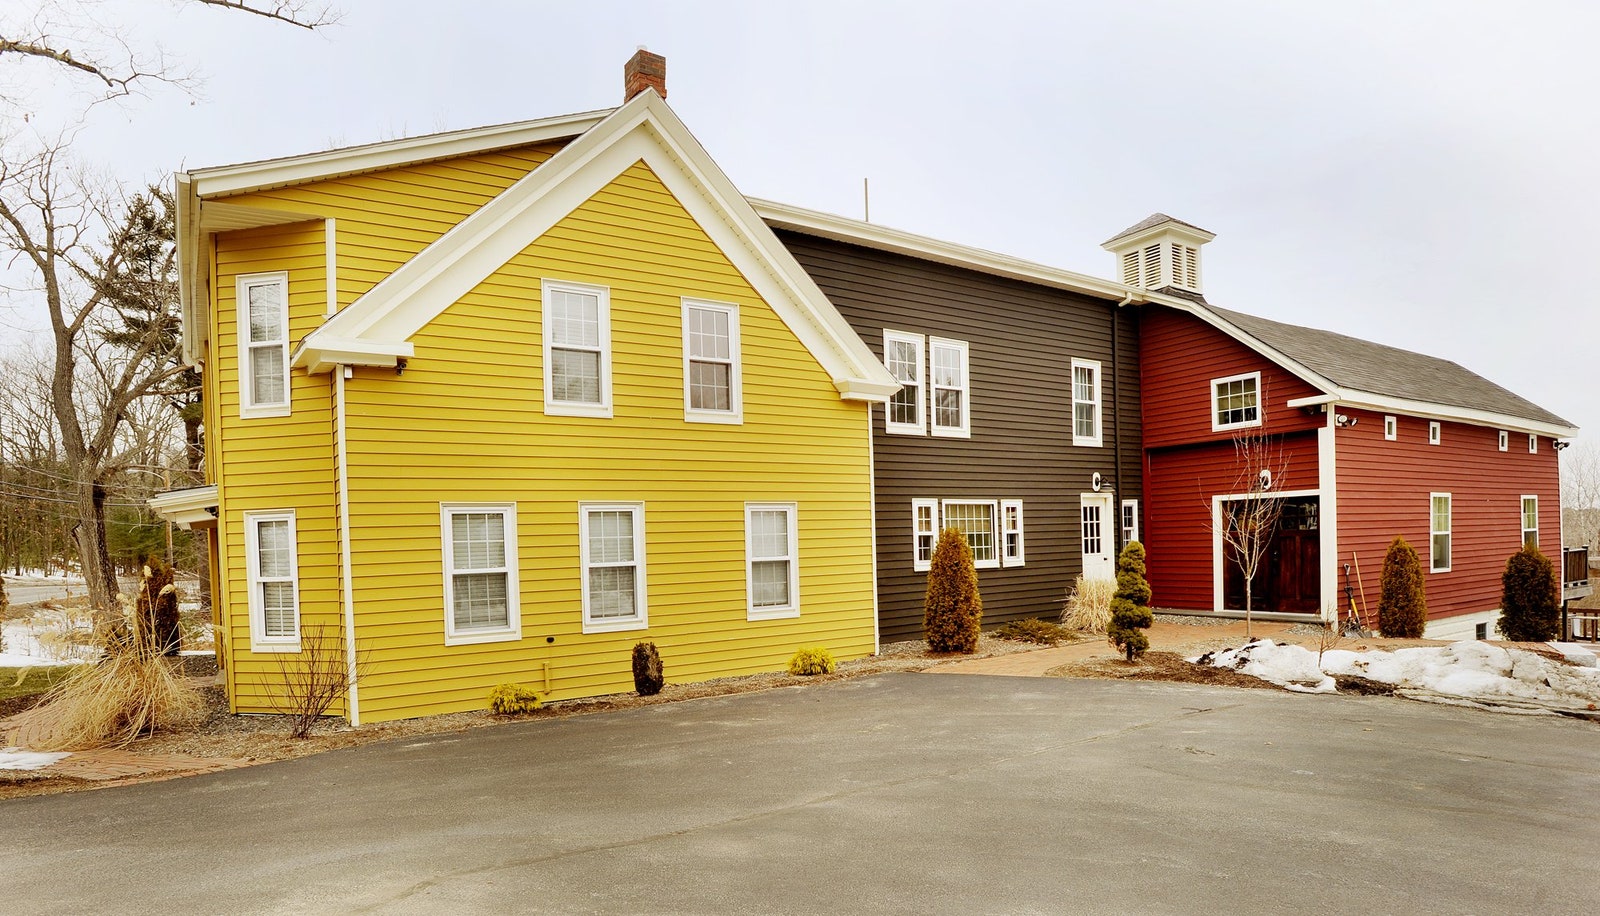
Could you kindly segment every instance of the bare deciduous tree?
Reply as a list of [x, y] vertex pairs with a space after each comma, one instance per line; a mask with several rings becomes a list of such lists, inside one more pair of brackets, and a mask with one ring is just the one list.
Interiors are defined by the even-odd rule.
[[1600, 448], [1592, 439], [1578, 442], [1561, 452], [1561, 501], [1563, 513], [1563, 532], [1566, 545], [1600, 547]]
[[1224, 554], [1238, 569], [1244, 578], [1246, 637], [1251, 638], [1254, 589], [1255, 581], [1269, 555], [1283, 510], [1282, 492], [1287, 481], [1288, 461], [1277, 438], [1257, 430], [1235, 435], [1234, 444], [1236, 477], [1228, 499], [1223, 500], [1215, 523], [1224, 546]]

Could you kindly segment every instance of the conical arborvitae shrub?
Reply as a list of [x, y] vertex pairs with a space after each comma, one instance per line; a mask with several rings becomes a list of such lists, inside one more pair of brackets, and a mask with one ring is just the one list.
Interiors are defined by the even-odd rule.
[[1507, 641], [1540, 642], [1556, 639], [1559, 631], [1559, 586], [1553, 564], [1535, 546], [1525, 546], [1508, 559], [1502, 578], [1502, 603], [1498, 629]]
[[632, 649], [632, 669], [637, 693], [641, 696], [650, 696], [659, 694], [664, 685], [664, 667], [658, 650], [653, 642], [639, 642]]
[[1132, 541], [1125, 545], [1119, 556], [1117, 564], [1117, 589], [1111, 601], [1111, 618], [1107, 630], [1108, 642], [1124, 653], [1130, 663], [1140, 657], [1150, 646], [1144, 630], [1152, 626], [1153, 616], [1148, 606], [1152, 591], [1146, 577], [1145, 551], [1140, 542]]
[[1382, 572], [1378, 614], [1378, 628], [1381, 636], [1391, 638], [1422, 638], [1426, 624], [1427, 614], [1423, 574], [1418, 554], [1402, 537], [1396, 536], [1385, 555]]
[[937, 652], [973, 652], [976, 648], [981, 627], [982, 606], [973, 556], [965, 535], [955, 528], [946, 528], [941, 533], [932, 556], [925, 601], [925, 635], [930, 649]]

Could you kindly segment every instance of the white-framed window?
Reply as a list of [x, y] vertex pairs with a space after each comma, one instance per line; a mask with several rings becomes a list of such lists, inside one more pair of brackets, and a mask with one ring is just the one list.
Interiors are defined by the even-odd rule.
[[295, 515], [294, 510], [246, 512], [244, 518], [252, 652], [298, 652], [300, 648], [297, 553]]
[[583, 633], [646, 629], [647, 619], [644, 503], [579, 503], [582, 582]]
[[1398, 437], [1398, 428], [1397, 417], [1391, 415], [1384, 417], [1384, 439], [1390, 441], [1395, 441]]
[[516, 640], [521, 637], [516, 537], [516, 510], [514, 504], [445, 504], [440, 504], [444, 579], [445, 644], [454, 645]]
[[1259, 397], [1260, 372], [1238, 375], [1211, 380], [1213, 430], [1218, 431], [1262, 425]]
[[918, 498], [912, 500], [913, 530], [913, 571], [928, 571], [931, 567], [931, 559], [939, 530], [938, 522], [939, 506], [937, 499]]
[[1025, 566], [1025, 548], [1023, 502], [1019, 500], [1002, 500], [999, 505], [1000, 513], [1002, 564], [1007, 567]]
[[1073, 446], [1102, 446], [1101, 417], [1101, 362], [1074, 358], [1071, 362], [1073, 418]]
[[609, 313], [609, 290], [604, 287], [546, 279], [542, 283], [545, 408], [547, 415], [612, 417], [611, 344]]
[[1442, 432], [1441, 423], [1437, 421], [1430, 421], [1428, 433], [1428, 445], [1437, 445], [1441, 444], [1442, 438]]
[[1522, 543], [1524, 547], [1539, 547], [1539, 537], [1538, 497], [1534, 495], [1522, 495], [1521, 500], [1521, 511]]
[[921, 435], [925, 433], [924, 363], [925, 339], [922, 335], [884, 329], [884, 364], [902, 387], [885, 405], [885, 429], [887, 433]]
[[682, 306], [683, 326], [685, 420], [697, 422], [742, 423], [742, 372], [739, 327], [739, 306], [732, 304], [685, 299]]
[[748, 619], [752, 620], [799, 617], [798, 572], [797, 510], [795, 503], [747, 503], [745, 509], [746, 536]]
[[997, 524], [997, 504], [990, 500], [958, 500], [946, 499], [941, 502], [942, 526], [946, 528], [955, 528], [965, 536], [972, 551], [975, 567], [979, 569], [994, 569], [1000, 567], [1000, 551]]
[[287, 272], [240, 275], [236, 282], [240, 371], [240, 418], [287, 416], [290, 412], [290, 388]]
[[1139, 508], [1139, 499], [1123, 499], [1120, 504], [1120, 520], [1122, 536], [1122, 543], [1125, 544], [1141, 540]]
[[1499, 430], [1497, 438], [1497, 447], [1500, 452], [1504, 452], [1508, 451], [1509, 441], [1509, 433], [1505, 430]]
[[1448, 572], [1451, 568], [1451, 554], [1452, 498], [1450, 493], [1431, 493], [1430, 498], [1430, 572]]
[[1535, 454], [1538, 450], [1538, 436], [1535, 434], [1529, 434], [1528, 439], [1528, 450], [1530, 454]]
[[931, 433], [936, 436], [970, 437], [970, 397], [968, 344], [964, 341], [929, 337]]

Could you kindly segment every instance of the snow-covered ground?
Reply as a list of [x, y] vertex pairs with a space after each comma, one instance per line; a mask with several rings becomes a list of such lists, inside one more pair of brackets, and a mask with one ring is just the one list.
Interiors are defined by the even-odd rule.
[[45, 768], [68, 756], [68, 752], [35, 752], [12, 748], [0, 748], [0, 769], [21, 770], [31, 770]]
[[1221, 650], [1189, 660], [1222, 668], [1230, 668], [1303, 693], [1335, 693], [1335, 675], [1353, 675], [1396, 686], [1396, 693], [1414, 698], [1523, 711], [1596, 710], [1600, 705], [1600, 669], [1593, 654], [1578, 649], [1569, 654], [1571, 665], [1525, 650], [1469, 640], [1445, 646], [1362, 651], [1331, 649], [1321, 654], [1300, 646], [1257, 640], [1236, 649]]

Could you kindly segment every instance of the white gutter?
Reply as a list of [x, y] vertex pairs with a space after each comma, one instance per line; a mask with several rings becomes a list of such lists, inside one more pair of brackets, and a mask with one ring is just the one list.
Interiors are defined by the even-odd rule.
[[358, 686], [358, 671], [352, 579], [346, 421], [345, 381], [352, 370], [346, 367], [339, 367], [333, 372], [335, 404], [335, 430], [337, 457], [337, 490], [341, 584], [345, 639], [348, 687], [346, 701], [347, 718], [352, 726], [360, 726]]
[[1336, 403], [1351, 408], [1430, 419], [1455, 421], [1472, 425], [1493, 427], [1513, 432], [1535, 434], [1561, 439], [1572, 438], [1580, 432], [1576, 428], [1541, 422], [1485, 410], [1479, 410], [1334, 387], [1332, 393], [1289, 400], [1285, 406], [1292, 408], [1330, 405]]

